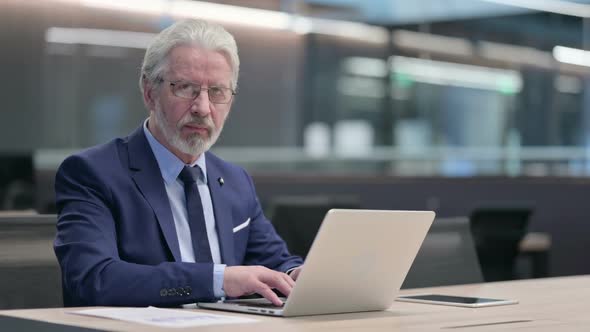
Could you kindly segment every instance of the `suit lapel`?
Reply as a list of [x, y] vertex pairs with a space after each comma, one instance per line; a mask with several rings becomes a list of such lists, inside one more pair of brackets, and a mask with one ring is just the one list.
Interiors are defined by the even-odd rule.
[[224, 191], [225, 187], [217, 180], [224, 177], [217, 166], [210, 162], [211, 158], [207, 158], [207, 169], [208, 185], [211, 195], [215, 217], [216, 226], [219, 238], [221, 254], [224, 264], [229, 266], [235, 265], [233, 232], [233, 225], [230, 206], [228, 204], [228, 200], [225, 196]]
[[168, 197], [163, 179], [159, 167], [143, 131], [143, 126], [129, 136], [128, 150], [129, 156], [129, 166], [132, 171], [132, 176], [136, 184], [154, 211], [159, 224], [167, 244], [171, 251], [175, 261], [181, 262], [179, 245]]

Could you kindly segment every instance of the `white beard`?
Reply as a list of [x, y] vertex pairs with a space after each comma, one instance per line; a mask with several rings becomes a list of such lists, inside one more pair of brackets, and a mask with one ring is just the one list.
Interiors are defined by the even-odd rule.
[[[157, 102], [155, 110], [156, 124], [158, 128], [163, 135], [168, 144], [177, 149], [181, 152], [193, 156], [198, 156], [207, 151], [215, 144], [223, 128], [223, 124], [220, 129], [216, 129], [214, 124], [210, 117], [203, 117], [193, 116], [190, 112], [175, 125], [168, 122], [159, 104]], [[188, 123], [192, 123], [207, 127], [210, 135], [209, 138], [203, 138], [196, 133], [189, 135], [186, 139], [181, 136], [181, 128]]]

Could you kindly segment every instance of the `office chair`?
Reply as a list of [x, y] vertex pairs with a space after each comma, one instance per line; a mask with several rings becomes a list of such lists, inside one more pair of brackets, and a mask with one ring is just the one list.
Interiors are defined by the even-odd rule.
[[436, 218], [429, 231], [402, 285], [401, 289], [476, 283], [484, 282], [470, 230], [469, 219], [465, 217], [456, 217], [454, 218]]
[[0, 309], [15, 309], [57, 307], [63, 307], [60, 269], [52, 247], [56, 229], [56, 215], [21, 214], [13, 214], [1, 213], [0, 218]]
[[355, 197], [347, 196], [282, 196], [276, 198], [271, 201], [268, 215], [278, 233], [286, 243], [290, 253], [305, 258], [319, 229], [325, 215], [331, 208], [353, 209], [359, 208], [359, 201]]
[[489, 208], [479, 208], [474, 210], [470, 217], [471, 230], [485, 281], [492, 281], [511, 280], [515, 279], [515, 267], [516, 259], [519, 251], [519, 244], [525, 234], [528, 224], [529, 218], [532, 213], [532, 209], [528, 207], [491, 207]]

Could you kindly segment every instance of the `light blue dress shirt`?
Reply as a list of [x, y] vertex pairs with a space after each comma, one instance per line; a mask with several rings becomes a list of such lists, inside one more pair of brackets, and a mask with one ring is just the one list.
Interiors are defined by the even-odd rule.
[[[146, 137], [158, 163], [160, 171], [164, 180], [166, 192], [168, 196], [173, 217], [180, 250], [181, 258], [182, 262], [195, 262], [194, 254], [187, 214], [184, 185], [178, 176], [185, 165], [182, 161], [164, 146], [156, 140], [147, 127], [148, 119], [143, 124], [143, 129]], [[214, 265], [213, 288], [215, 297], [223, 297], [226, 293], [222, 290], [224, 273], [226, 265], [222, 264], [218, 237], [216, 228], [211, 196], [207, 183], [207, 175], [205, 155], [204, 152], [191, 166], [198, 166], [201, 171], [201, 175], [197, 182], [199, 192], [202, 204], [208, 239], [211, 251], [211, 255]]]

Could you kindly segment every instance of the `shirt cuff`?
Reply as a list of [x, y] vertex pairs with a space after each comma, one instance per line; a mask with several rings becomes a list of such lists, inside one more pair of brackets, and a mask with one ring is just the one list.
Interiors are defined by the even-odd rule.
[[301, 266], [296, 266], [298, 267], [295, 267], [288, 269], [285, 273], [288, 275], [292, 274], [290, 273], [292, 272], [296, 269], [300, 267]]
[[213, 277], [213, 288], [214, 296], [217, 298], [221, 298], [225, 296], [225, 291], [224, 293], [223, 287], [224, 273], [226, 265], [224, 264], [214, 264]]

